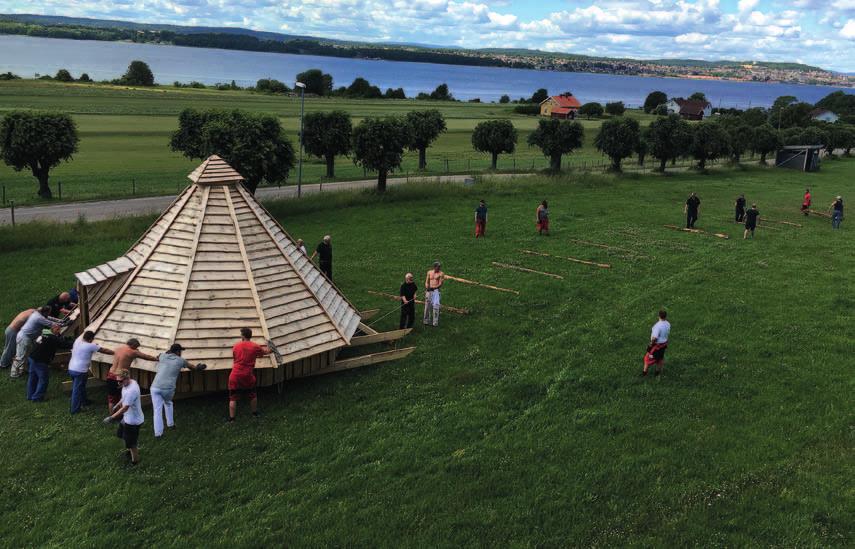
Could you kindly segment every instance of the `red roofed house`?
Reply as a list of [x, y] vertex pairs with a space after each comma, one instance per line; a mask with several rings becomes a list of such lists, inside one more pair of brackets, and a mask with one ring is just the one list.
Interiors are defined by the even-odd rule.
[[540, 103], [540, 115], [546, 117], [566, 119], [570, 119], [575, 118], [577, 112], [581, 104], [570, 92], [559, 95], [550, 97]]
[[666, 106], [669, 114], [679, 114], [682, 118], [690, 120], [701, 120], [711, 116], [712, 106], [707, 100], [696, 100], [677, 98], [667, 101]]

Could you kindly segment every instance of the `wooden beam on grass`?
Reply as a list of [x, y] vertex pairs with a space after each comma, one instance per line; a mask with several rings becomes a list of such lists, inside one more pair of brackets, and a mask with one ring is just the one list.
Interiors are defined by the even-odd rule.
[[764, 222], [770, 223], [781, 224], [800, 228], [803, 226], [801, 224], [788, 221], [776, 220], [772, 220], [767, 218], [761, 217], [759, 219]]
[[[441, 310], [458, 314], [465, 315], [470, 314], [470, 310], [466, 308], [459, 308], [441, 304]], [[396, 301], [400, 301], [399, 296], [394, 295], [381, 292], [374, 291], [368, 290], [367, 293], [378, 296], [384, 297]], [[425, 302], [417, 299], [414, 301], [418, 304], [423, 304]]]
[[[772, 230], [785, 230], [781, 227], [777, 227], [768, 225], [764, 223], [765, 224], [759, 224], [758, 222], [758, 228], [760, 228]], [[739, 225], [744, 227], [744, 223], [742, 222], [738, 222], [734, 220], [727, 220], [727, 221], [736, 225]]]
[[393, 350], [369, 354], [346, 359], [336, 360], [334, 365], [329, 367], [313, 371], [306, 375], [299, 377], [307, 377], [347, 370], [359, 367], [391, 361], [406, 357], [414, 351], [417, 347], [408, 347], [406, 348]]
[[540, 256], [557, 258], [583, 264], [594, 266], [601, 268], [611, 268], [610, 264], [594, 262], [592, 261], [584, 260], [567, 256], [562, 256], [528, 250], [520, 250], [521, 253], [532, 255], [536, 255]]
[[445, 277], [446, 279], [480, 287], [491, 289], [497, 291], [516, 294], [516, 295], [520, 295], [520, 292], [512, 289], [504, 288], [482, 283], [446, 274]]
[[367, 309], [369, 310], [360, 311], [358, 313], [360, 317], [363, 321], [372, 319], [376, 314], [380, 312], [380, 309]]
[[724, 239], [730, 239], [729, 235], [723, 233], [719, 233], [709, 232], [702, 229], [694, 229], [686, 228], [667, 224], [663, 226], [673, 230], [692, 233], [696, 234], [700, 234], [712, 236]]
[[492, 265], [502, 268], [537, 274], [563, 280], [565, 278], [562, 276], [557, 274], [540, 271], [527, 268], [515, 265], [497, 262], [493, 261]]
[[391, 341], [395, 341], [401, 339], [411, 332], [412, 328], [403, 329], [377, 333], [363, 336], [356, 336], [352, 337], [349, 347], [355, 347]]
[[811, 214], [830, 219], [832, 216], [831, 214], [824, 212], [817, 211], [812, 209], [807, 210]]
[[576, 239], [568, 239], [568, 241], [578, 244], [596, 247], [605, 249], [612, 250], [620, 251], [633, 254], [640, 259], [651, 259], [649, 256], [643, 255], [633, 250], [610, 245], [609, 245], [582, 240]]

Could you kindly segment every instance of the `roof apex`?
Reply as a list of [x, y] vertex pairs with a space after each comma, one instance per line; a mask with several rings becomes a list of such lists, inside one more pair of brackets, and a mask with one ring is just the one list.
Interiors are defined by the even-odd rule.
[[190, 180], [199, 185], [224, 185], [235, 184], [244, 181], [243, 176], [233, 168], [223, 159], [219, 156], [215, 154], [210, 156], [192, 172], [187, 176]]

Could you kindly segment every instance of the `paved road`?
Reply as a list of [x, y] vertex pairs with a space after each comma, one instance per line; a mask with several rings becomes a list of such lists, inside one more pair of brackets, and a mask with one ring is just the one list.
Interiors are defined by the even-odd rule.
[[[15, 223], [25, 223], [38, 220], [60, 222], [75, 222], [82, 216], [88, 221], [93, 221], [160, 213], [175, 199], [174, 195], [98, 201], [61, 203], [42, 206], [19, 207], [15, 209]], [[306, 184], [302, 186], [303, 194], [352, 190], [362, 190], [372, 188], [376, 185], [376, 179], [318, 184]], [[462, 183], [472, 175], [451, 175], [447, 176], [397, 178], [389, 178], [386, 183], [391, 186], [417, 182], [424, 183]], [[256, 195], [259, 200], [291, 199], [296, 197], [296, 186], [287, 186], [282, 188], [266, 187], [258, 189]], [[0, 225], [11, 224], [11, 208], [0, 209]], [[531, 174], [495, 174], [488, 177], [504, 179], [525, 176]]]

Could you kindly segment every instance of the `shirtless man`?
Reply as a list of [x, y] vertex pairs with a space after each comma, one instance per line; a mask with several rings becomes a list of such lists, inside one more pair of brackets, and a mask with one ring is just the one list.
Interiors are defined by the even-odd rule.
[[8, 326], [5, 331], [5, 338], [4, 347], [0, 361], [0, 368], [8, 368], [12, 365], [13, 359], [16, 354], [16, 339], [19, 332], [35, 309], [30, 308], [19, 313]]
[[425, 305], [423, 321], [425, 325], [429, 325], [438, 326], [440, 311], [440, 289], [444, 281], [444, 274], [441, 270], [441, 265], [439, 261], [433, 263], [433, 268], [427, 272], [425, 283]]
[[130, 371], [131, 366], [133, 362], [137, 358], [148, 361], [157, 362], [158, 358], [139, 351], [140, 342], [135, 338], [130, 338], [125, 345], [121, 345], [114, 349], [114, 358], [106, 380], [108, 391], [108, 403], [109, 413], [112, 414], [114, 407], [121, 399], [122, 386], [120, 382], [119, 373], [124, 370]]

